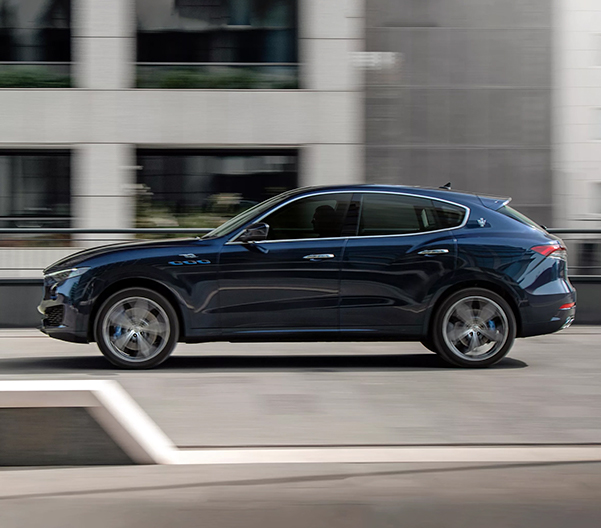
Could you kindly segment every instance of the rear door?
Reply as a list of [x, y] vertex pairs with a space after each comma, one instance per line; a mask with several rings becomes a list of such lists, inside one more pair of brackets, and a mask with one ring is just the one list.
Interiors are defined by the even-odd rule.
[[350, 210], [358, 211], [355, 231], [346, 244], [342, 262], [341, 279], [341, 311], [340, 318], [342, 331], [356, 331], [413, 334], [421, 331], [427, 307], [438, 287], [455, 270], [457, 247], [451, 228], [461, 226], [469, 212], [465, 207], [425, 197], [383, 192], [365, 192], [353, 196]]

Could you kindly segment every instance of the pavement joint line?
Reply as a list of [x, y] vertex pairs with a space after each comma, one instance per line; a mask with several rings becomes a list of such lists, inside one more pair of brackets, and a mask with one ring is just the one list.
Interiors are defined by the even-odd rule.
[[582, 446], [570, 447], [566, 446], [492, 447], [468, 446], [470, 447], [383, 447], [373, 448], [351, 447], [289, 448], [266, 448], [181, 450], [175, 453], [176, 464], [210, 465], [217, 464], [316, 464], [339, 463], [479, 463], [531, 463], [601, 461], [601, 446]]

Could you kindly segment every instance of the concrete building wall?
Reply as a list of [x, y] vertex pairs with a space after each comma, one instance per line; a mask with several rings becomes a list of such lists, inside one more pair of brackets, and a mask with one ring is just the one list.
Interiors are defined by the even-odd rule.
[[601, 3], [597, 0], [555, 0], [557, 27], [555, 45], [555, 89], [554, 106], [555, 122], [553, 139], [557, 219], [557, 224], [572, 227], [599, 227], [601, 223]]
[[516, 206], [536, 220], [549, 226], [552, 222], [553, 180], [551, 170], [553, 3], [547, 0], [367, 0], [366, 49], [370, 52], [392, 53], [396, 58], [395, 67], [372, 68], [367, 74], [366, 155], [366, 179], [371, 182], [439, 186], [451, 181], [455, 189], [512, 197]]

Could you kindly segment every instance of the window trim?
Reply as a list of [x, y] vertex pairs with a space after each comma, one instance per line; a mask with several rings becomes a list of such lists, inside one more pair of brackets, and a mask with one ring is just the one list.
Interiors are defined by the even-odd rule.
[[[314, 238], [289, 239], [275, 240], [268, 240], [253, 242], [257, 244], [264, 244], [286, 242], [337, 240], [383, 238], [412, 236], [443, 232], [463, 228], [467, 223], [472, 210], [468, 206], [447, 200], [423, 195], [392, 191], [362, 190], [337, 190], [331, 191], [317, 192], [292, 198], [292, 199], [281, 204], [264, 214], [260, 217], [251, 221], [251, 223], [261, 222], [265, 218], [279, 209], [300, 199], [323, 195], [334, 194], [387, 194], [427, 199], [453, 205], [464, 209], [465, 213], [463, 220], [458, 226], [428, 231], [421, 231], [413, 233], [409, 233], [388, 235], [373, 235], [361, 236], [359, 235], [349, 236]], [[243, 232], [250, 222], [224, 244], [227, 245], [241, 245], [246, 244], [236, 240]]]

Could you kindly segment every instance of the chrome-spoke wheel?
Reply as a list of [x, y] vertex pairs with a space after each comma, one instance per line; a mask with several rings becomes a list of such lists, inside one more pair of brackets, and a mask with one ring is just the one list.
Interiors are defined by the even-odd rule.
[[507, 341], [510, 331], [507, 315], [502, 307], [493, 300], [484, 296], [475, 295], [461, 298], [449, 307], [444, 314], [442, 322], [442, 334], [446, 345], [453, 354], [464, 360], [475, 362], [484, 361], [496, 355], [503, 347]]
[[171, 333], [170, 320], [162, 306], [154, 300], [142, 297], [128, 297], [117, 302], [110, 307], [105, 316], [102, 326], [102, 338], [115, 355], [128, 362], [143, 362], [156, 357], [161, 353], [168, 343]]

